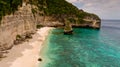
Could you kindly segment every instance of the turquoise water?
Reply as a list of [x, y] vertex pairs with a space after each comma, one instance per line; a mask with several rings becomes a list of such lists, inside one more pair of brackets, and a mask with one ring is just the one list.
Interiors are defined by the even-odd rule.
[[83, 28], [74, 28], [74, 34], [72, 35], [64, 35], [63, 33], [63, 29], [56, 29], [52, 30], [50, 34], [48, 40], [47, 38], [47, 43], [45, 43], [45, 46], [42, 52], [42, 55], [43, 61], [40, 63], [41, 67], [120, 67], [120, 26], [119, 28], [120, 24], [119, 21], [113, 21], [109, 22], [105, 21], [102, 21], [102, 26], [100, 32], [99, 30]]

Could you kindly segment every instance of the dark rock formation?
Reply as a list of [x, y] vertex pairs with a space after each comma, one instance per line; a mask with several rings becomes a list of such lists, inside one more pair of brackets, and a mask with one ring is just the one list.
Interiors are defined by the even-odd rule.
[[40, 59], [39, 57], [38, 61], [42, 61], [41, 57]]
[[31, 39], [32, 37], [32, 33], [28, 33], [23, 35], [18, 35], [16, 36], [16, 40], [14, 40], [14, 45], [17, 45], [27, 40], [27, 39]]
[[66, 35], [70, 35], [73, 34], [73, 30], [64, 30], [64, 34]]
[[7, 56], [4, 54], [10, 53], [7, 51], [0, 51], [0, 58], [5, 58]]

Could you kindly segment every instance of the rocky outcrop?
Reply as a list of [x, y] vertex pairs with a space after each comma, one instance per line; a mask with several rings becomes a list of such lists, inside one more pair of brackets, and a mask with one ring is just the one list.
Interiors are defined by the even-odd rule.
[[[80, 22], [78, 20], [74, 20], [77, 21], [73, 23], [68, 21], [68, 20], [65, 21], [64, 34], [72, 34], [73, 32], [72, 28], [78, 27], [79, 28], [87, 28], [100, 29], [101, 20], [99, 19], [93, 19], [92, 17], [88, 17], [90, 18], [86, 18], [82, 20], [84, 21]], [[79, 22], [79, 23], [78, 24], [78, 22]]]
[[69, 30], [65, 30], [64, 28], [64, 33], [65, 35], [69, 35], [73, 34], [73, 32], [72, 28]]
[[64, 34], [68, 34], [69, 35], [73, 33], [73, 31], [71, 23], [67, 20], [65, 20], [64, 33]]
[[[3, 17], [1, 22], [0, 29], [0, 51], [6, 50], [11, 48], [14, 44], [14, 40], [16, 40], [17, 35], [22, 35], [20, 36], [32, 33], [34, 33], [36, 29], [36, 21], [34, 16], [31, 10], [31, 5], [27, 4], [27, 6], [24, 2], [23, 5], [18, 11], [17, 10], [14, 14], [8, 15]], [[0, 54], [1, 55], [2, 55], [1, 51]]]

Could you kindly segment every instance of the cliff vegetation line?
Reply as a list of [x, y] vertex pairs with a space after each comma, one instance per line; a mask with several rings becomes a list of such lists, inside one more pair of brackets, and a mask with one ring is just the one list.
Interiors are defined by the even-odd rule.
[[22, 0], [0, 0], [0, 20], [1, 20], [3, 16], [8, 15], [15, 12], [18, 8], [18, 6], [22, 6]]
[[83, 19], [86, 18], [90, 18], [98, 20], [100, 20], [100, 18], [96, 15], [92, 13], [88, 13], [84, 11], [81, 9], [81, 10], [76, 7], [70, 3], [69, 3], [65, 0], [0, 0], [0, 20], [1, 20], [3, 16], [13, 13], [14, 15], [14, 12], [19, 8], [17, 7], [22, 6], [23, 1], [28, 1], [26, 2], [32, 5], [34, 5], [38, 7], [38, 9], [32, 9], [32, 12], [35, 13], [39, 11], [40, 11], [39, 15], [42, 16], [51, 16], [55, 18], [60, 21], [64, 22], [65, 23], [64, 19], [65, 20], [66, 19], [70, 21], [70, 23], [77, 23], [77, 24], [81, 23], [81, 24], [85, 22]]
[[[59, 18], [64, 19], [62, 18], [67, 19], [70, 21], [73, 22], [78, 21], [76, 22], [82, 22], [83, 21], [84, 23], [83, 19], [87, 17], [92, 17], [93, 19], [100, 20], [100, 18], [96, 15], [92, 13], [88, 13], [84, 11], [81, 9], [81, 10], [76, 7], [70, 3], [69, 3], [65, 0], [29, 0], [30, 4], [34, 4], [34, 5], [38, 6], [39, 10], [39, 11], [43, 11], [43, 13], [39, 15], [43, 15], [43, 14], [47, 16], [50, 16], [57, 17], [57, 20]], [[77, 20], [76, 19], [77, 17]]]

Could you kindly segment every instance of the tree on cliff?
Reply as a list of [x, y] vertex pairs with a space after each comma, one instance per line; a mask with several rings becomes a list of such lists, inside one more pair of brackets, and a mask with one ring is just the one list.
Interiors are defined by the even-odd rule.
[[65, 0], [38, 0], [38, 4], [41, 6], [38, 6], [40, 9], [44, 11], [45, 15], [50, 16], [52, 16], [58, 19], [59, 18], [67, 18], [69, 20], [71, 17], [73, 20], [77, 20], [75, 19], [78, 18], [78, 21], [82, 21], [82, 19], [87, 17], [91, 17], [97, 20], [100, 20], [98, 16], [94, 14], [88, 13], [84, 11], [79, 9], [70, 3], [69, 3]]
[[[82, 10], [80, 10], [76, 7], [70, 3], [69, 3], [65, 0], [29, 0], [29, 2], [28, 0], [29, 4], [37, 6], [39, 11], [43, 11], [43, 15], [46, 16], [50, 16], [54, 17], [58, 19], [59, 18], [63, 19], [65, 18], [69, 20], [76, 20], [76, 18], [78, 18], [77, 21], [80, 22], [78, 21], [83, 21], [83, 18], [88, 17], [92, 17], [92, 18], [100, 20], [98, 16], [97, 15], [85, 12]], [[3, 15], [4, 16], [8, 14], [14, 13], [14, 12], [19, 8], [17, 7], [22, 5], [22, 1], [24, 0], [0, 0], [0, 18], [1, 20]]]
[[17, 7], [22, 5], [22, 0], [0, 0], [0, 21], [2, 18], [2, 16], [4, 16], [8, 14], [14, 13], [14, 12], [19, 8]]

